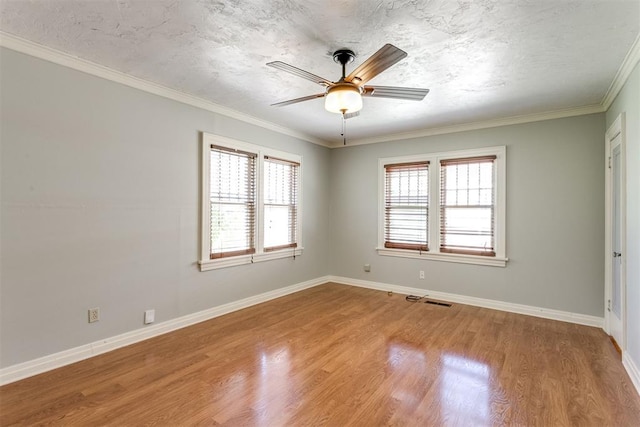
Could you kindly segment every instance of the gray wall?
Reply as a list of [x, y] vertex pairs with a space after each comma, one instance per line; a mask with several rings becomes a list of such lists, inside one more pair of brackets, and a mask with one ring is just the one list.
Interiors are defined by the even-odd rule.
[[[600, 316], [603, 308], [604, 173], [602, 163], [605, 117], [601, 114], [416, 139], [331, 150], [8, 50], [0, 49], [1, 167], [0, 366], [5, 367], [141, 328], [143, 310], [155, 307], [158, 322], [329, 274], [409, 286]], [[374, 249], [377, 238], [377, 158], [496, 145], [507, 145], [507, 254], [510, 258], [507, 269], [377, 256]], [[200, 131], [214, 133], [303, 155], [304, 167], [303, 256], [207, 272], [198, 271]], [[101, 322], [88, 325], [86, 309], [97, 306], [101, 308]], [[372, 273], [362, 272], [363, 263], [372, 263]], [[418, 269], [427, 271], [427, 280], [418, 280]]]
[[[1, 120], [1, 271], [0, 366], [5, 367], [140, 328], [144, 309], [156, 308], [156, 323], [328, 274], [329, 149], [159, 97], [2, 48], [0, 54]], [[303, 155], [303, 242], [305, 250], [301, 257], [206, 272], [198, 271], [199, 231], [200, 131], [214, 133]], [[100, 306], [101, 322], [87, 324], [87, 308]]]
[[[603, 317], [604, 181], [603, 160], [604, 114], [584, 116], [363, 146], [356, 146], [333, 150], [331, 154], [332, 234], [331, 272], [335, 275], [548, 308]], [[374, 249], [377, 242], [377, 174], [378, 158], [491, 146], [507, 145], [506, 243], [509, 260], [506, 268], [458, 264], [436, 261], [379, 256]], [[363, 272], [363, 263], [371, 263], [371, 273]], [[418, 270], [425, 270], [426, 280], [418, 280]]]
[[626, 112], [626, 138], [627, 208], [626, 212], [627, 224], [627, 233], [626, 237], [627, 249], [626, 259], [627, 263], [627, 274], [626, 278], [627, 290], [627, 317], [626, 321], [627, 337], [627, 350], [636, 367], [640, 367], [640, 65], [637, 65], [625, 85], [608, 111], [606, 116], [607, 128], [611, 125], [620, 113]]

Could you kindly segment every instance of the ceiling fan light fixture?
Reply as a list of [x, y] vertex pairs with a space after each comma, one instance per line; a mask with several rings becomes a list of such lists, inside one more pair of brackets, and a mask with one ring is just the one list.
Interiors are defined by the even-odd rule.
[[342, 114], [354, 113], [363, 108], [362, 99], [360, 90], [356, 85], [348, 83], [337, 83], [328, 89], [325, 98], [325, 109], [330, 112]]

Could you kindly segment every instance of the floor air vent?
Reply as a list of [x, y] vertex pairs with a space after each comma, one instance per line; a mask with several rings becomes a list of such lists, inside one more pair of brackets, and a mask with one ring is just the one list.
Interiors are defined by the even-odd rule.
[[451, 305], [453, 304], [442, 302], [430, 300], [426, 300], [425, 303], [430, 304], [442, 306], [449, 307], [453, 306]]

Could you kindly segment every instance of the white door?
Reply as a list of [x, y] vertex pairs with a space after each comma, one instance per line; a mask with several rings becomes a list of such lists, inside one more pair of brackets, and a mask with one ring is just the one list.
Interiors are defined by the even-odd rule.
[[610, 319], [610, 334], [616, 341], [621, 348], [623, 345], [623, 319], [624, 301], [622, 281], [623, 279], [622, 272], [623, 262], [622, 243], [622, 216], [621, 201], [622, 197], [621, 150], [621, 134], [619, 133], [611, 142], [611, 179], [610, 183], [611, 187], [611, 254], [611, 282], [610, 301], [608, 301], [608, 307]]

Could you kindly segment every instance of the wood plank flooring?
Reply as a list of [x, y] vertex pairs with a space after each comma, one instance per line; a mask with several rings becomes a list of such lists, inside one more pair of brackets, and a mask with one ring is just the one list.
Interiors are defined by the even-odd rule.
[[329, 283], [202, 323], [0, 388], [0, 422], [1, 426], [42, 424], [76, 426], [116, 425], [345, 426], [640, 426], [640, 400], [607, 336], [600, 329], [457, 304], [450, 307], [406, 302], [401, 295]]

